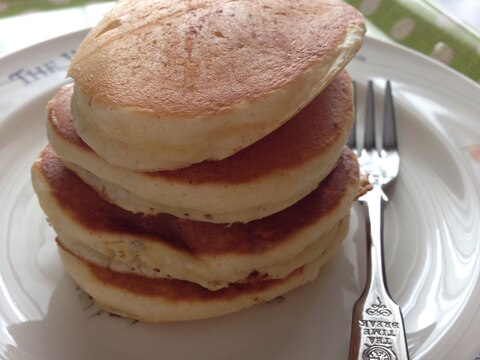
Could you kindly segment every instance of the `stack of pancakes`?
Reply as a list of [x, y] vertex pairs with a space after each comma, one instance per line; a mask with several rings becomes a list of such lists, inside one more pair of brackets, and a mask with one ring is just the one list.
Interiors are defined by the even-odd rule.
[[66, 269], [76, 282], [107, 311], [153, 323], [214, 317], [268, 301], [315, 278], [321, 265], [332, 256], [347, 232], [349, 211], [359, 189], [357, 159], [344, 145], [353, 122], [352, 81], [343, 69], [359, 48], [364, 34], [364, 21], [357, 11], [339, 1], [276, 0], [120, 1], [83, 40], [68, 70], [75, 83], [63, 87], [47, 105], [47, 131], [49, 143], [32, 168], [32, 181], [41, 205], [57, 235], [57, 244]]

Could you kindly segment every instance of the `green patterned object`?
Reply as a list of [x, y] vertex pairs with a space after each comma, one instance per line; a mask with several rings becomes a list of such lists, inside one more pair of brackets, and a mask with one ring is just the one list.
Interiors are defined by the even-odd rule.
[[475, 81], [480, 82], [480, 36], [467, 26], [446, 15], [432, 1], [424, 0], [348, 0], [347, 2], [359, 9], [369, 21], [394, 41], [430, 56], [452, 67]]
[[[480, 36], [472, 29], [448, 16], [437, 7], [432, 0], [347, 0], [347, 2], [359, 9], [371, 23], [393, 41], [411, 48], [438, 60], [452, 67], [475, 81], [480, 82]], [[37, 11], [49, 10], [82, 5], [98, 2], [89, 0], [22, 0], [0, 0], [0, 17], [16, 15]]]

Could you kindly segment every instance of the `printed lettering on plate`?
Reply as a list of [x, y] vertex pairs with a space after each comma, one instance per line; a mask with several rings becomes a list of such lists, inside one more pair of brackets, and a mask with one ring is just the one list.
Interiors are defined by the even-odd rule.
[[8, 75], [7, 81], [1, 83], [1, 85], [6, 85], [13, 82], [20, 82], [26, 86], [30, 85], [53, 74], [60, 72], [65, 72], [76, 50], [71, 50], [66, 52], [61, 53], [55, 58], [29, 68], [19, 68]]

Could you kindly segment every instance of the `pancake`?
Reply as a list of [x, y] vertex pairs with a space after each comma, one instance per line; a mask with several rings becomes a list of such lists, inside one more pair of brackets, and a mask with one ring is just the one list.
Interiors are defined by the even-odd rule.
[[174, 171], [147, 172], [131, 171], [109, 164], [86, 144], [75, 131], [73, 117], [69, 107], [72, 94], [72, 85], [66, 85], [48, 104], [47, 135], [52, 146], [68, 167], [74, 171], [86, 182], [100, 191], [112, 202], [130, 211], [147, 214], [166, 213], [179, 217], [217, 223], [246, 222], [261, 218], [282, 210], [293, 204], [315, 189], [334, 167], [342, 151], [352, 125], [353, 109], [351, 80], [346, 72], [341, 72], [319, 96], [283, 126], [249, 147], [224, 160], [205, 162]]
[[146, 216], [126, 211], [102, 199], [97, 192], [66, 168], [51, 148], [47, 147], [32, 168], [32, 181], [41, 205], [49, 220], [70, 251], [104, 267], [111, 267], [118, 271], [131, 272], [144, 276], [165, 278], [170, 277], [194, 282], [210, 289], [218, 289], [252, 276], [283, 277], [295, 269], [319, 256], [345, 235], [350, 207], [358, 191], [358, 163], [351, 151], [345, 148], [338, 165], [316, 190], [294, 205], [271, 216], [245, 224], [217, 224], [181, 219], [165, 214]]
[[297, 269], [284, 279], [266, 280], [240, 284], [233, 284], [227, 288], [216, 291], [210, 291], [198, 285], [189, 282], [171, 279], [150, 279], [136, 275], [124, 274], [100, 267], [74, 255], [62, 248], [62, 243], [58, 241], [60, 254], [66, 270], [79, 286], [94, 298], [101, 308], [112, 313], [146, 322], [166, 322], [205, 319], [230, 313], [269, 301], [295, 288], [315, 279], [318, 274], [320, 266], [332, 256], [332, 252], [326, 252], [323, 256], [308, 264]]
[[239, 0], [235, 1], [213, 0], [167, 0], [159, 2], [139, 0], [119, 2], [85, 38], [72, 60], [68, 73], [76, 82], [72, 104], [76, 130], [83, 140], [109, 163], [128, 169], [146, 171], [173, 169], [208, 160], [221, 160], [252, 144], [279, 127], [314, 99], [344, 67], [360, 47], [365, 31], [363, 16], [350, 5], [334, 0]]

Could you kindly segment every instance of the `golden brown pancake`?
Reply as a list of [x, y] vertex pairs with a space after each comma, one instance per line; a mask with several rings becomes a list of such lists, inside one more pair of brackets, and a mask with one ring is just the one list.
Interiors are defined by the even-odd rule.
[[339, 239], [343, 238], [347, 227], [349, 210], [358, 190], [358, 163], [350, 150], [345, 149], [337, 166], [315, 191], [291, 207], [265, 218], [245, 224], [215, 224], [177, 218], [166, 214], [147, 216], [126, 211], [102, 199], [95, 190], [86, 184], [64, 165], [48, 146], [32, 168], [32, 180], [41, 205], [52, 225], [72, 252], [85, 254], [92, 261], [93, 256], [106, 267], [116, 261], [119, 268], [124, 267], [129, 271], [161, 277], [173, 277], [196, 282], [213, 289], [226, 286], [231, 282], [237, 282], [255, 272], [276, 277], [284, 276], [299, 266], [317, 257]]
[[61, 240], [57, 239], [59, 251], [66, 270], [83, 290], [90, 294], [105, 311], [146, 322], [164, 322], [203, 319], [223, 315], [269, 301], [316, 278], [320, 266], [328, 260], [332, 254], [328, 252], [318, 259], [297, 269], [284, 279], [273, 279], [237, 284], [232, 284], [227, 288], [215, 291], [210, 291], [194, 283], [172, 279], [151, 279], [136, 275], [120, 273], [96, 265], [75, 255], [63, 248]]
[[363, 18], [357, 10], [341, 1], [329, 0], [236, 0], [168, 0], [160, 2], [139, 0], [121, 2], [89, 33], [76, 52], [68, 71], [75, 81], [75, 92], [72, 103], [76, 129], [84, 141], [111, 164], [130, 169], [146, 171], [173, 169], [208, 160], [223, 159], [255, 142], [280, 126], [315, 98], [344, 67], [360, 47], [365, 30]]
[[49, 102], [47, 127], [49, 140], [55, 150], [84, 181], [104, 192], [111, 201], [131, 211], [149, 214], [165, 212], [181, 217], [219, 223], [225, 223], [237, 221], [245, 222], [264, 217], [288, 207], [312, 191], [334, 167], [345, 143], [352, 124], [353, 112], [351, 80], [346, 72], [341, 72], [319, 96], [283, 126], [261, 140], [224, 160], [205, 162], [174, 171], [147, 172], [131, 171], [109, 164], [91, 149], [75, 131], [73, 117], [70, 111], [71, 85], [65, 87]]
[[[261, 253], [288, 239], [288, 235], [298, 228], [304, 227], [335, 210], [347, 192], [354, 188], [352, 201], [358, 191], [358, 172], [356, 159], [348, 148], [346, 148], [338, 165], [316, 190], [297, 203], [281, 212], [272, 215], [266, 218], [244, 224], [240, 223], [228, 224], [216, 224], [182, 219], [166, 214], [147, 216], [126, 211], [102, 199], [93, 189], [83, 182], [71, 171], [65, 167], [49, 146], [41, 154], [40, 161], [35, 163], [33, 167], [39, 167], [42, 174], [48, 181], [50, 190], [61, 205], [63, 209], [88, 227], [97, 231], [116, 232], [124, 232], [134, 235], [145, 235], [155, 241], [162, 241], [177, 249], [197, 254], [248, 253]], [[258, 238], [252, 238], [252, 234], [257, 234]]]

